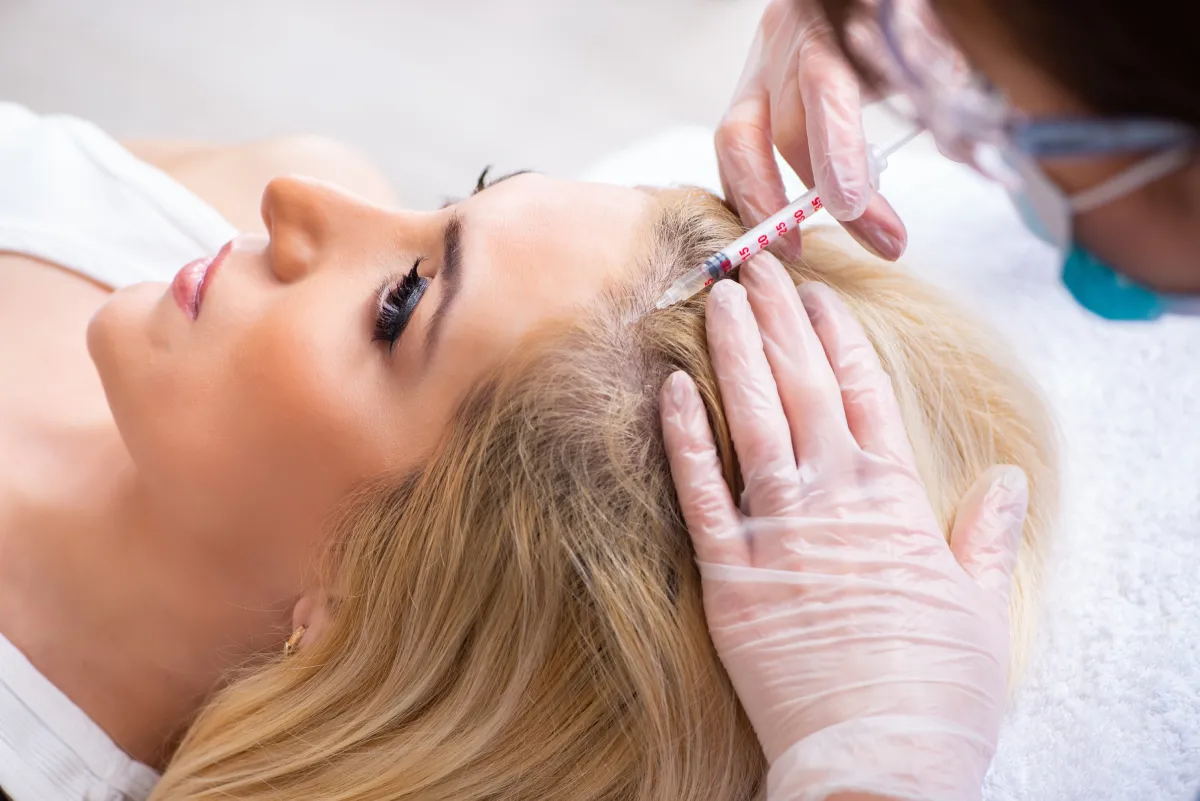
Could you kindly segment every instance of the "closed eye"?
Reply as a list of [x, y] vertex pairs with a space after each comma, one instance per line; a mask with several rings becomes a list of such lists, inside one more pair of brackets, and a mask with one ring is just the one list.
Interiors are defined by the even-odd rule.
[[373, 340], [387, 342], [390, 353], [409, 322], [416, 308], [429, 286], [430, 279], [420, 276], [418, 270], [423, 259], [418, 259], [410, 271], [398, 280], [391, 279], [381, 287], [378, 293], [378, 305]]

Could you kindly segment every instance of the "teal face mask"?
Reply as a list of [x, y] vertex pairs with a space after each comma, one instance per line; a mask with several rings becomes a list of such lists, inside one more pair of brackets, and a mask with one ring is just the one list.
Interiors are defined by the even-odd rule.
[[1017, 152], [1007, 154], [1008, 165], [1021, 179], [1021, 189], [1009, 193], [1026, 227], [1039, 238], [1057, 248], [1063, 257], [1062, 279], [1065, 286], [1082, 306], [1105, 319], [1150, 321], [1169, 313], [1200, 315], [1200, 296], [1182, 296], [1156, 292], [1123, 275], [1088, 252], [1072, 237], [1072, 219], [1074, 215], [1111, 203], [1182, 167], [1193, 157], [1189, 146], [1162, 152], [1146, 159], [1094, 189], [1069, 198], [1048, 179], [1032, 158]]
[[1152, 321], [1167, 313], [1186, 314], [1200, 314], [1200, 296], [1180, 296], [1163, 294], [1142, 286], [1108, 266], [1074, 243], [1066, 255], [1062, 270], [1062, 281], [1080, 305], [1109, 320], [1130, 321]]

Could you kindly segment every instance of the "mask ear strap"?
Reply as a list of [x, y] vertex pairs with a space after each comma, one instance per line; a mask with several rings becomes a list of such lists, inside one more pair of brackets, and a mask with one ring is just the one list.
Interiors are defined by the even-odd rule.
[[1077, 214], [1087, 212], [1115, 201], [1185, 166], [1193, 157], [1193, 147], [1188, 145], [1164, 151], [1136, 164], [1132, 167], [1095, 187], [1077, 194], [1069, 199], [1072, 212]]
[[1192, 316], [1200, 316], [1200, 295], [1181, 295], [1174, 294], [1165, 296], [1165, 307], [1167, 311], [1171, 313]]

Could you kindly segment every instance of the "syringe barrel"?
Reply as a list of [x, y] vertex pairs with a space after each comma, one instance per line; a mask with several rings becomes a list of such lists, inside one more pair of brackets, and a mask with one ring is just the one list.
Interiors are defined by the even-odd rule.
[[734, 265], [724, 251], [721, 251], [708, 258], [703, 265], [703, 269], [711, 283], [721, 278], [732, 269]]
[[[705, 263], [677, 281], [656, 303], [657, 308], [665, 308], [689, 297], [722, 277], [757, 253], [765, 249], [782, 236], [792, 232], [824, 207], [817, 190], [814, 188], [710, 258]], [[870, 182], [875, 191], [879, 189], [881, 173], [888, 167], [888, 157], [921, 132], [918, 127], [884, 149], [869, 144], [867, 152]]]

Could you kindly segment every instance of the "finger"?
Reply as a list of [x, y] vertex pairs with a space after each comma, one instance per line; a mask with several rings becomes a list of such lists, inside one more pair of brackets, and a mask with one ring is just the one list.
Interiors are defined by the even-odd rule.
[[[808, 186], [814, 185], [810, 139], [807, 130], [803, 104], [798, 89], [793, 92], [785, 92], [776, 100], [772, 101], [772, 127], [775, 146], [804, 183]], [[866, 249], [882, 259], [894, 261], [902, 256], [907, 244], [907, 233], [903, 223], [889, 202], [872, 188], [866, 210], [857, 219], [842, 222], [843, 227]], [[801, 237], [789, 235], [778, 240], [785, 246], [775, 248], [783, 258], [799, 258], [790, 246], [793, 241], [798, 242]]]
[[[771, 47], [766, 49], [766, 55], [773, 68], [760, 77], [768, 89], [773, 142], [779, 153], [806, 186], [813, 187], [813, 177], [805, 110], [799, 83], [799, 58], [803, 50], [803, 43], [809, 39], [814, 25], [821, 25], [798, 3], [776, 3], [769, 13], [773, 12], [774, 18], [771, 22], [775, 35], [770, 38]], [[762, 24], [767, 24], [767, 13]]]
[[828, 32], [822, 31], [801, 42], [797, 65], [797, 82], [805, 111], [813, 178], [824, 205], [835, 218], [842, 221], [855, 220], [864, 213], [872, 193], [865, 133], [863, 129], [861, 98], [858, 79], [831, 41]]
[[814, 181], [806, 112], [797, 80], [797, 69], [793, 64], [770, 97], [772, 133], [774, 144], [779, 153], [806, 186], [813, 187]]
[[[856, 240], [868, 250], [883, 259], [893, 261], [902, 256], [907, 240], [906, 229], [892, 207], [871, 184], [866, 141], [862, 123], [861, 96], [858, 81], [839, 54], [831, 51], [826, 35], [821, 35], [807, 47], [805, 61], [798, 64], [798, 97], [803, 96], [802, 106], [809, 109], [805, 122], [807, 130], [805, 141], [809, 163], [809, 176], [800, 175], [808, 185], [818, 187], [822, 202]], [[812, 66], [829, 72], [818, 80], [811, 80]]]
[[666, 450], [681, 509], [698, 558], [702, 561], [726, 565], [749, 565], [748, 545], [742, 535], [740, 518], [724, 476], [707, 415], [699, 392], [691, 378], [683, 372], [676, 372], [665, 382], [660, 398], [660, 410]]
[[960, 504], [950, 539], [950, 547], [959, 564], [981, 588], [993, 593], [1002, 605], [1007, 605], [1012, 589], [1012, 578], [1017, 560], [1022, 531], [1028, 505], [1028, 487], [1026, 475], [1019, 467], [999, 466], [991, 469], [978, 479]]
[[747, 227], [753, 227], [788, 204], [782, 177], [775, 159], [770, 126], [771, 113], [768, 95], [758, 84], [754, 84], [730, 107], [717, 130], [715, 140], [720, 174], [726, 197]]
[[763, 342], [744, 289], [734, 281], [726, 280], [715, 283], [709, 296], [706, 316], [709, 348], [745, 485], [745, 500], [752, 515], [782, 515], [794, 507], [798, 493], [797, 469], [788, 422], [782, 407], [778, 389], [763, 349]]
[[905, 226], [889, 202], [877, 192], [873, 192], [865, 212], [858, 219], [843, 223], [843, 227], [863, 246], [877, 256], [888, 261], [894, 261], [902, 256], [907, 244], [907, 234]]
[[820, 340], [815, 332], [790, 276], [780, 263], [768, 254], [760, 254], [742, 267], [740, 280], [745, 287], [762, 336], [764, 351], [778, 387], [783, 409], [789, 423], [793, 450], [801, 464], [818, 463], [833, 458], [838, 452], [847, 453], [855, 450], [855, 443], [850, 435], [844, 411], [840, 388]]
[[[771, 134], [775, 148], [805, 185], [811, 187], [813, 183], [809, 147], [809, 141], [805, 120], [805, 112], [796, 80], [795, 57], [793, 53], [789, 66], [772, 88], [769, 97], [771, 116]], [[801, 258], [802, 240], [798, 233], [790, 233], [778, 239], [771, 251], [785, 259], [794, 260]]]
[[801, 287], [800, 295], [838, 383], [846, 420], [853, 437], [864, 451], [915, 469], [915, 460], [891, 381], [881, 364], [876, 352], [861, 326], [830, 287], [811, 281]]

